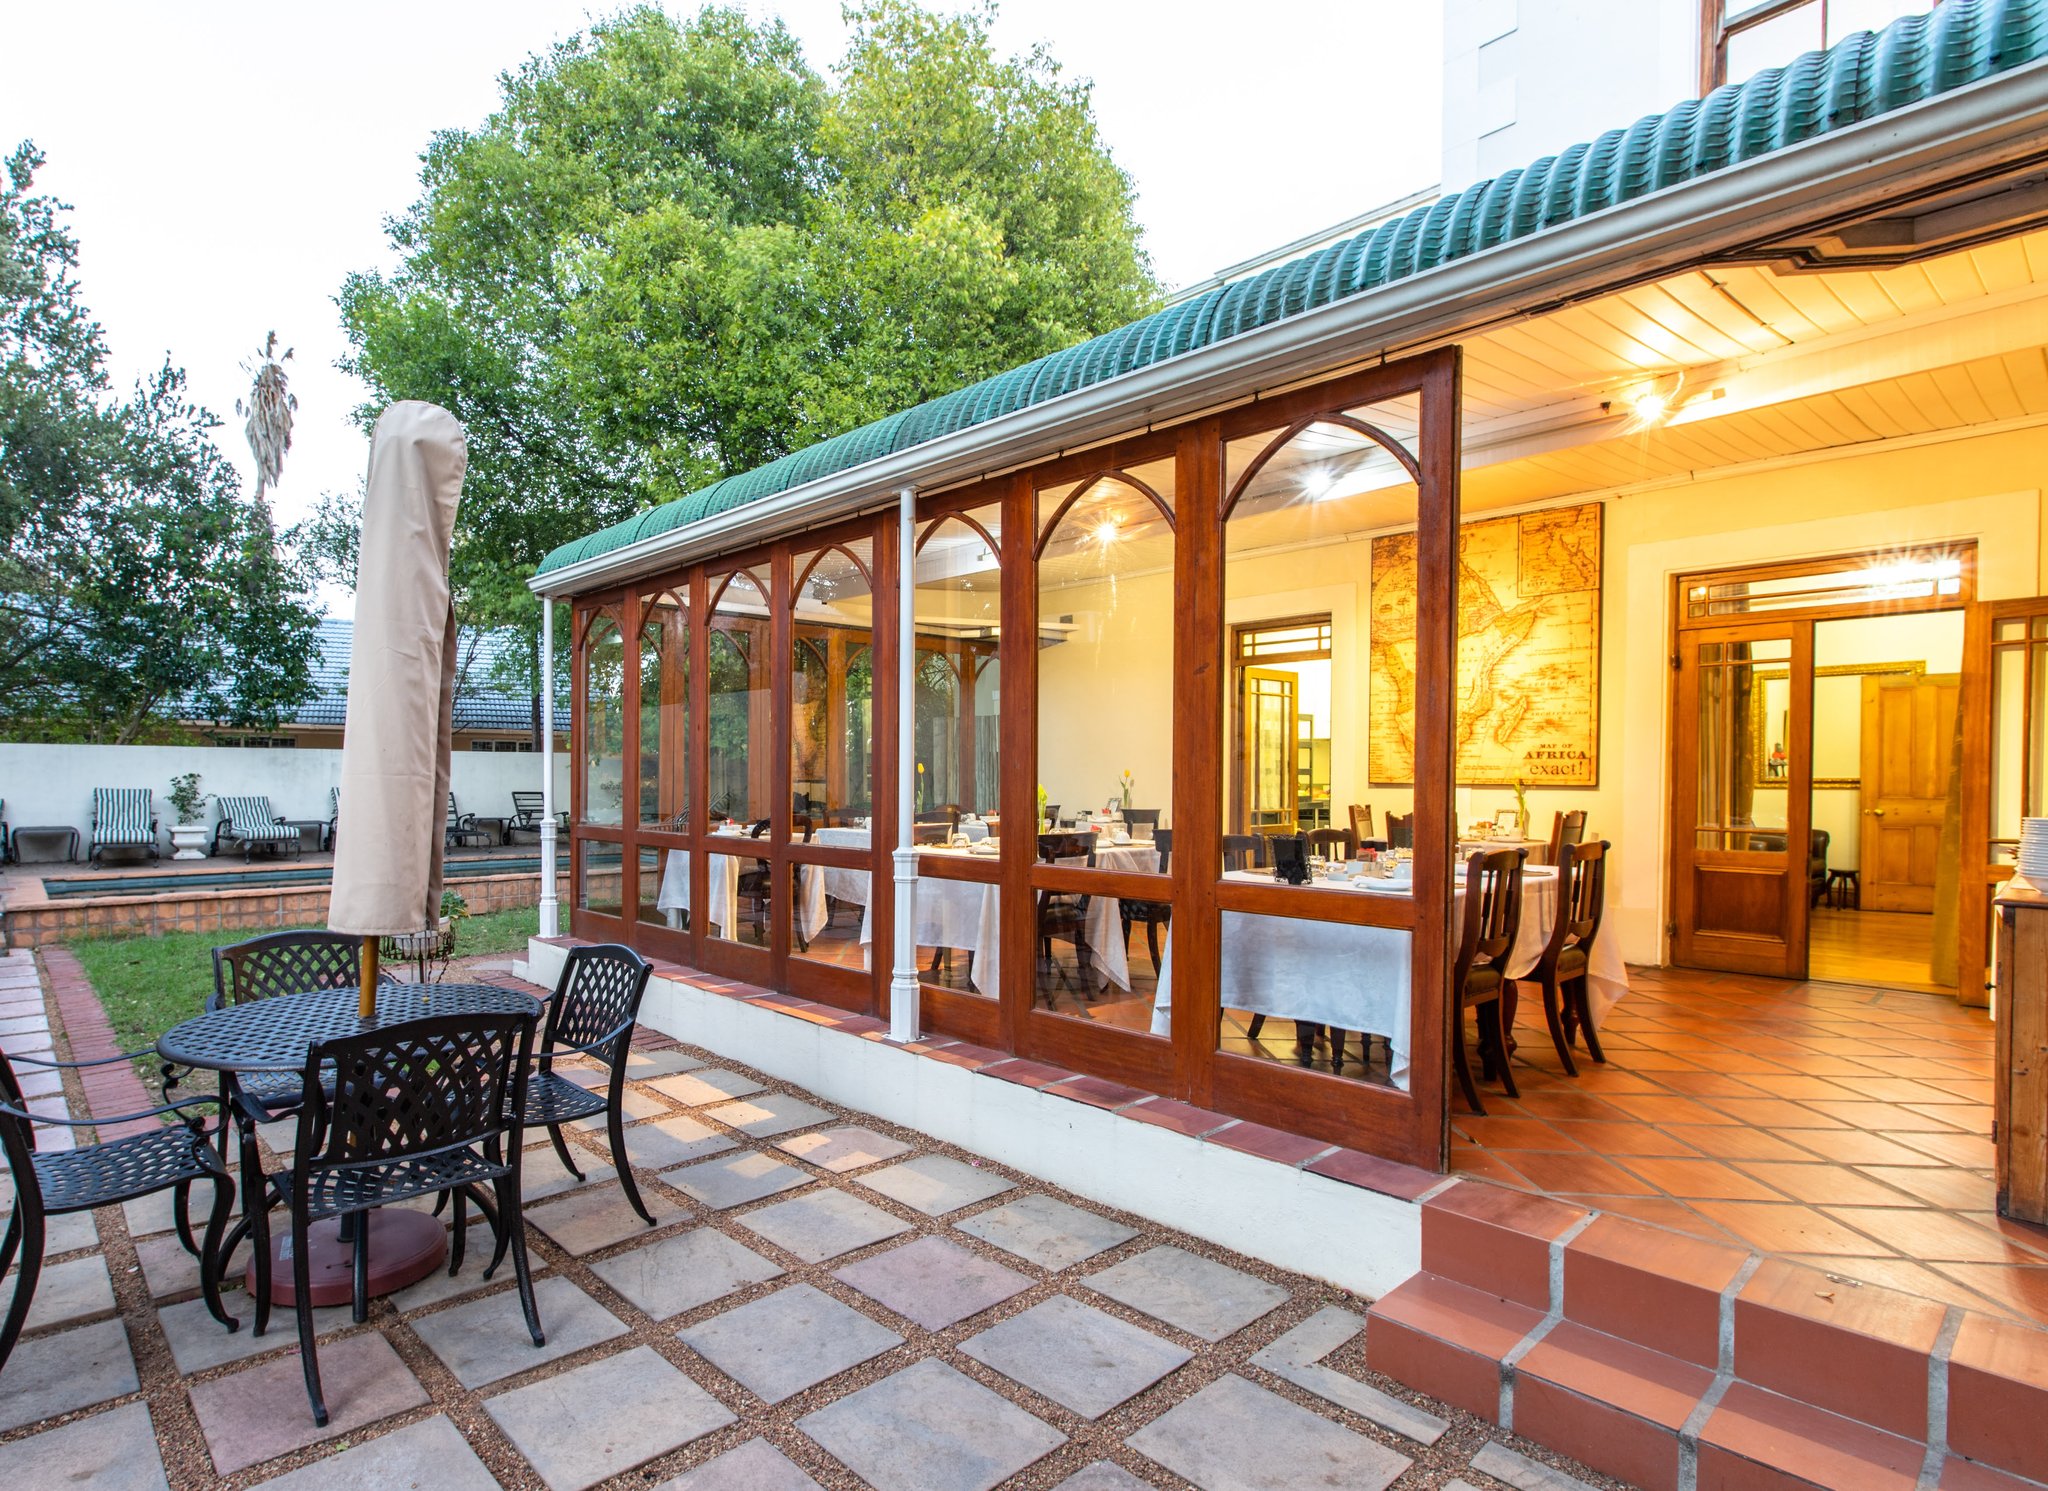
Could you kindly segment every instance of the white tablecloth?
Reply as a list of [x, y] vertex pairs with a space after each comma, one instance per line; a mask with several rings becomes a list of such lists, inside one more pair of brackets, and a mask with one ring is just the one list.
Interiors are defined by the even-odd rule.
[[[758, 862], [756, 855], [737, 851], [711, 854], [708, 860], [709, 888], [705, 920], [728, 938], [735, 937], [739, 875]], [[690, 910], [690, 854], [686, 851], [668, 851], [656, 904], [667, 916], [670, 926], [681, 928], [684, 914]], [[806, 941], [816, 937], [825, 926], [827, 886], [817, 867], [796, 865], [799, 902], [799, 928]]]
[[[1398, 1087], [1407, 1087], [1412, 999], [1410, 933], [1396, 929], [1225, 912], [1221, 916], [1219, 991], [1222, 1007], [1385, 1035], [1390, 1041], [1390, 1076]], [[1522, 916], [1507, 968], [1508, 978], [1525, 978], [1532, 972], [1548, 940], [1558, 907], [1555, 871], [1529, 868], [1524, 874]], [[1596, 940], [1589, 970], [1589, 994], [1596, 1029], [1603, 1015], [1627, 990], [1626, 971], [1614, 937]], [[1152, 1033], [1170, 1035], [1171, 951], [1168, 947], [1155, 994]], [[1340, 889], [1353, 894], [1411, 894], [1407, 883], [1365, 881]], [[1272, 883], [1269, 871], [1241, 871], [1224, 877], [1249, 883]], [[1458, 886], [1453, 905], [1461, 904], [1463, 885]]]
[[[1131, 987], [1119, 897], [1096, 895], [1089, 898], [1086, 927], [1092, 962], [1098, 975], [1099, 987], [1114, 985], [1128, 992]], [[1149, 844], [1116, 845], [1100, 841], [1095, 852], [1095, 868], [1130, 873], [1157, 873], [1159, 866], [1158, 850]], [[1062, 864], [1082, 865], [1086, 860], [1061, 860]]]
[[[1000, 987], [1000, 887], [995, 884], [920, 877], [915, 891], [914, 940], [916, 946], [961, 949], [973, 954], [970, 983], [976, 990], [992, 998], [998, 996]], [[970, 856], [968, 851], [931, 846], [919, 849], [920, 856], [933, 855], [994, 860], [992, 856]], [[863, 917], [860, 939], [871, 961], [873, 936], [871, 904]]]

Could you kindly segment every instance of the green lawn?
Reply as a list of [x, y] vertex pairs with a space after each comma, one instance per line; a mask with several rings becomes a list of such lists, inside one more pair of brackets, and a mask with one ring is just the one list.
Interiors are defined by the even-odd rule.
[[[148, 1048], [166, 1029], [199, 1012], [213, 987], [211, 948], [262, 934], [253, 930], [228, 930], [151, 936], [90, 939], [69, 944], [100, 997], [123, 1049]], [[458, 920], [455, 927], [456, 957], [522, 952], [538, 928], [538, 909], [528, 906]], [[143, 1065], [145, 1081], [154, 1089], [157, 1072], [153, 1064]]]

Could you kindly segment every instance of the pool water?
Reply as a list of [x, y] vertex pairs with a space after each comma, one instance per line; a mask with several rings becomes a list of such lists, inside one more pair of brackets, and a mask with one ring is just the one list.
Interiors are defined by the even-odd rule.
[[[52, 900], [89, 897], [158, 897], [189, 892], [282, 887], [318, 887], [332, 883], [331, 865], [297, 867], [281, 866], [273, 869], [104, 877], [44, 878], [45, 894]], [[449, 861], [444, 868], [444, 882], [451, 884], [483, 876], [540, 873], [539, 855]], [[566, 868], [566, 854], [558, 862]]]

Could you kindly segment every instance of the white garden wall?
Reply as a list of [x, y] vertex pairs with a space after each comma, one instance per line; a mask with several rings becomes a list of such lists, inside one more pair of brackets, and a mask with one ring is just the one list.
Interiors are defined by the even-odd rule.
[[[97, 787], [146, 787], [153, 791], [165, 848], [173, 816], [168, 797], [171, 777], [190, 771], [200, 772], [202, 790], [212, 794], [267, 795], [278, 813], [290, 819], [328, 819], [330, 789], [340, 781], [340, 750], [0, 743], [0, 791], [6, 821], [13, 826], [73, 825], [79, 830], [81, 859], [89, 844], [92, 791]], [[461, 811], [496, 817], [512, 814], [512, 790], [540, 790], [543, 758], [539, 753], [455, 752], [452, 758], [451, 784]], [[555, 756], [557, 804], [567, 806], [568, 757], [559, 751]], [[207, 820], [211, 824], [218, 812], [208, 803]]]

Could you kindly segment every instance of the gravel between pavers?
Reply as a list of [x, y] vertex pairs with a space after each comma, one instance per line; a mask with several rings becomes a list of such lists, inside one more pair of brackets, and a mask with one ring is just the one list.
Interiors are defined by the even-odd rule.
[[[1407, 1441], [1249, 1362], [1255, 1353], [1320, 1309], [1334, 1305], [1363, 1316], [1367, 1300], [1062, 1190], [862, 1112], [844, 1108], [702, 1048], [682, 1045], [683, 1052], [823, 1108], [831, 1117], [812, 1127], [857, 1123], [911, 1146], [909, 1153], [837, 1176], [737, 1130], [731, 1137], [898, 1217], [909, 1231], [812, 1265], [740, 1224], [741, 1217], [811, 1190], [796, 1189], [721, 1212], [707, 1211], [648, 1171], [636, 1171], [641, 1190], [685, 1208], [683, 1219], [575, 1258], [529, 1227], [529, 1251], [627, 1324], [627, 1333], [473, 1391], [465, 1390], [411, 1328], [409, 1320], [513, 1288], [509, 1266], [485, 1288], [402, 1315], [389, 1300], [374, 1300], [367, 1323], [322, 1337], [322, 1344], [361, 1331], [380, 1331], [429, 1394], [427, 1405], [225, 1478], [218, 1477], [154, 1310], [119, 1208], [98, 1212], [101, 1243], [137, 1364], [142, 1392], [0, 1435], [3, 1444], [139, 1398], [148, 1404], [172, 1491], [238, 1491], [438, 1413], [447, 1415], [503, 1487], [541, 1491], [545, 1484], [488, 1415], [486, 1400], [638, 1346], [650, 1347], [739, 1416], [735, 1423], [599, 1484], [604, 1491], [646, 1490], [760, 1436], [831, 1491], [863, 1491], [864, 1483], [795, 1428], [799, 1419], [921, 1359], [937, 1358], [1049, 1424], [1067, 1438], [1061, 1447], [1004, 1483], [1028, 1491], [1051, 1488], [1098, 1459], [1112, 1461], [1148, 1484], [1164, 1488], [1187, 1484], [1123, 1443], [1128, 1436], [1226, 1373], [1236, 1373], [1284, 1399], [1395, 1450], [1415, 1463], [1394, 1485], [1401, 1491], [1439, 1488], [1460, 1477], [1481, 1488], [1502, 1484], [1471, 1468], [1471, 1457], [1488, 1442], [1503, 1443], [1605, 1491], [1628, 1491], [1624, 1485], [1363, 1369], [1363, 1333], [1324, 1359], [1325, 1364], [1449, 1420], [1451, 1428], [1432, 1448]], [[1187, 1364], [1092, 1422], [1029, 1391], [958, 1350], [960, 1342], [1057, 1294], [1065, 1294], [1181, 1346], [1192, 1354]], [[766, 1404], [676, 1340], [676, 1332], [794, 1283], [809, 1284], [905, 1337], [903, 1345], [777, 1404]], [[1171, 1244], [1285, 1288], [1290, 1298], [1273, 1312], [1212, 1345], [1085, 1288], [1088, 1276], [1162, 1244]], [[943, 1330], [926, 1331], [834, 1278], [834, 1271], [922, 1237], [938, 1237], [1032, 1279], [1029, 1289]], [[696, 1226], [712, 1227], [782, 1267], [783, 1273], [661, 1322], [648, 1318], [595, 1274], [592, 1264]], [[955, 1225], [1036, 1191], [1132, 1226], [1135, 1237], [1054, 1275], [984, 1242]], [[1008, 1176], [1018, 1188], [935, 1219], [856, 1184], [861, 1175], [917, 1154], [940, 1154]], [[263, 1362], [295, 1349], [291, 1314], [277, 1311]], [[596, 1162], [609, 1159], [601, 1134], [571, 1129], [568, 1140]], [[511, 981], [503, 957], [452, 972]], [[668, 1114], [717, 1122], [637, 1083]], [[249, 1358], [193, 1375], [192, 1383], [232, 1375], [250, 1367]], [[486, 1229], [472, 1233], [467, 1277], [489, 1245]], [[249, 1329], [247, 1300], [232, 1293], [229, 1306]], [[66, 1075], [74, 1113], [85, 1111], [75, 1076]], [[675, 1044], [642, 1032], [646, 1050]], [[1276, 1442], [1271, 1451], [1283, 1463], [1289, 1447]]]

